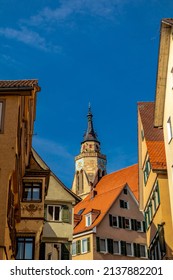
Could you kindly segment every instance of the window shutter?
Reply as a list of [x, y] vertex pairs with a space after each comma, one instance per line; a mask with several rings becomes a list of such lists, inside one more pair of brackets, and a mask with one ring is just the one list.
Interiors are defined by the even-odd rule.
[[113, 215], [109, 214], [109, 224], [112, 228], [113, 225], [112, 222], [112, 216]]
[[146, 232], [146, 225], [145, 221], [141, 222], [143, 223], [143, 232]]
[[136, 219], [131, 219], [131, 226], [132, 230], [135, 230], [136, 232], [137, 228], [137, 223]]
[[125, 225], [125, 217], [121, 217], [122, 221], [122, 228], [123, 228], [127, 227]]
[[98, 237], [96, 237], [96, 248], [97, 252], [100, 252], [100, 238]]
[[113, 239], [107, 239], [108, 252], [111, 254], [113, 254]]
[[87, 252], [91, 251], [90, 250], [90, 238], [87, 238]]
[[68, 223], [70, 222], [70, 212], [68, 206], [64, 205], [62, 207], [62, 221]]
[[163, 256], [166, 252], [165, 240], [164, 235], [164, 230], [163, 226], [160, 226], [159, 231], [159, 241], [162, 254], [162, 258]]
[[135, 258], [136, 257], [140, 257], [140, 245], [136, 243], [133, 243], [134, 251]]
[[119, 224], [119, 228], [122, 228], [123, 227], [122, 223], [122, 219], [119, 215], [118, 217]]
[[78, 240], [76, 242], [76, 254], [80, 254], [81, 252], [81, 242], [82, 241]]
[[124, 241], [122, 241], [120, 242], [121, 246], [121, 253], [122, 255], [126, 255], [126, 242]]
[[124, 201], [122, 200], [120, 200], [120, 208], [124, 208]]

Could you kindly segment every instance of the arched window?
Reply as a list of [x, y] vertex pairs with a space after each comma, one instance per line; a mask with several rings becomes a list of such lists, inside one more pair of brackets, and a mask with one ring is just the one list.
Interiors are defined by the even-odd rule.
[[83, 193], [84, 189], [83, 182], [83, 170], [80, 170], [80, 173], [79, 170], [76, 174], [76, 193], [79, 194]]

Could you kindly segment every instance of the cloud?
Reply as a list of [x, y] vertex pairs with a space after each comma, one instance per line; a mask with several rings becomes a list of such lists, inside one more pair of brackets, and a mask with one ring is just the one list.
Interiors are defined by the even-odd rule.
[[66, 159], [74, 159], [74, 156], [72, 155], [68, 152], [66, 147], [54, 141], [47, 139], [36, 137], [33, 139], [33, 143], [34, 147], [42, 152], [46, 152], [48, 155], [52, 155], [60, 157]]
[[38, 137], [33, 137], [33, 146], [37, 153], [42, 157], [45, 162], [49, 167], [60, 179], [65, 185], [71, 187], [72, 183], [73, 176], [72, 172], [74, 168], [74, 155], [70, 154], [65, 146], [52, 140]]
[[41, 37], [38, 33], [27, 28], [23, 26], [19, 29], [7, 28], [0, 28], [0, 35], [3, 36], [4, 36], [9, 39], [13, 39], [36, 48], [46, 51], [52, 51], [56, 52], [60, 51], [60, 47], [52, 45], [51, 43], [47, 43], [45, 39], [46, 38]]
[[119, 14], [122, 9], [126, 3], [134, 1], [135, 0], [69, 0], [60, 0], [59, 2], [59, 6], [54, 9], [49, 8], [51, 7], [46, 7], [40, 11], [37, 15], [32, 16], [32, 17], [28, 20], [24, 22], [30, 25], [36, 26], [44, 24], [49, 23], [59, 22], [67, 20], [70, 16], [77, 14], [89, 14], [93, 16], [98, 16], [103, 17], [108, 19], [112, 19], [118, 14]]

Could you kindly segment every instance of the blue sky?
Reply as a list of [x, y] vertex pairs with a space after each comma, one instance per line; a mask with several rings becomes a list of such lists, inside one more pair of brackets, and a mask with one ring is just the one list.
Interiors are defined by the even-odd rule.
[[95, 129], [101, 144], [102, 153], [107, 154], [107, 172], [109, 173], [137, 162], [137, 101], [153, 101], [155, 96], [156, 77], [159, 41], [160, 23], [162, 18], [173, 17], [173, 0], [56, 0], [37, 0], [33, 1], [23, 0], [0, 0], [0, 80], [23, 79], [38, 79], [41, 90], [37, 99], [37, 110], [33, 140], [33, 146], [53, 171], [63, 182], [66, 186], [71, 187], [74, 173], [74, 157], [80, 153], [80, 144], [87, 126], [87, 114], [89, 101], [91, 105]]

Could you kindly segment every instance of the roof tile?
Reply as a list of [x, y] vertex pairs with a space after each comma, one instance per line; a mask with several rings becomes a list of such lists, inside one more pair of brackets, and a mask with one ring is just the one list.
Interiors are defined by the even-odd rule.
[[[76, 205], [74, 210], [75, 214], [79, 213], [80, 209], [86, 209], [82, 213], [81, 220], [74, 229], [74, 234], [90, 230], [99, 224], [106, 214], [114, 202], [118, 197], [127, 183], [137, 200], [138, 198], [138, 165], [136, 164], [131, 166], [112, 173], [104, 176], [99, 182], [96, 186], [97, 193], [95, 197], [91, 199], [90, 193], [86, 198]], [[97, 218], [94, 221], [90, 227], [86, 227], [85, 222], [85, 215], [92, 211], [94, 209], [99, 210]]]

